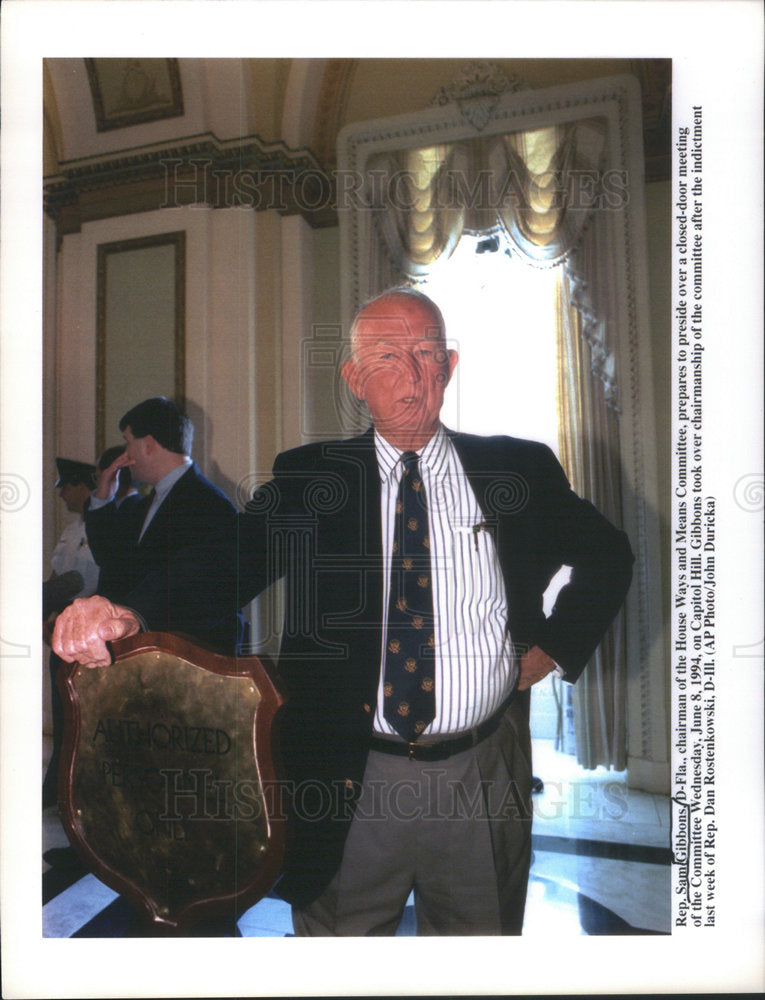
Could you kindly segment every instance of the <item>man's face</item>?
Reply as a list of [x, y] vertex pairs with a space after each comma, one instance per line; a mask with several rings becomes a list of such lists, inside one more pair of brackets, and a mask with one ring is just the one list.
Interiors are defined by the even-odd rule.
[[151, 452], [150, 444], [152, 440], [150, 435], [139, 438], [134, 437], [130, 427], [126, 426], [123, 433], [126, 445], [124, 454], [132, 464], [132, 475], [134, 479], [154, 485], [150, 456]]
[[85, 501], [91, 493], [87, 485], [82, 483], [72, 484], [67, 482], [62, 484], [59, 488], [59, 495], [64, 502], [69, 512], [78, 513], [82, 513]]
[[343, 374], [355, 396], [366, 401], [377, 430], [395, 446], [405, 449], [419, 447], [429, 439], [437, 428], [445, 390], [457, 362], [457, 352], [447, 349], [436, 319], [425, 304], [416, 299], [396, 295], [373, 302], [357, 320], [354, 356], [343, 368]]

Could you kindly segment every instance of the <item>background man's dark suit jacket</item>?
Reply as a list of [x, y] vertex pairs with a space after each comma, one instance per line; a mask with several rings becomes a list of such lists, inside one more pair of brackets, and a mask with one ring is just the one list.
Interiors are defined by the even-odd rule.
[[[286, 576], [285, 625], [278, 667], [290, 697], [281, 719], [281, 744], [286, 774], [294, 791], [289, 861], [278, 891], [299, 906], [319, 894], [338, 865], [367, 759], [380, 671], [383, 586], [379, 479], [372, 430], [355, 439], [309, 445], [279, 455], [272, 480], [257, 491], [233, 531], [210, 542], [205, 553], [172, 568], [176, 581], [196, 572], [198, 580], [190, 593], [173, 585], [166, 606], [158, 582], [131, 594], [132, 605], [155, 628], [157, 603], [182, 622], [191, 614], [202, 620], [221, 613], [220, 605], [234, 600], [240, 607], [281, 575]], [[483, 438], [449, 433], [483, 512], [485, 528], [493, 533], [506, 587], [511, 637], [519, 654], [537, 644], [563, 667], [569, 680], [577, 678], [622, 603], [631, 578], [632, 553], [626, 536], [571, 491], [561, 468], [546, 445], [505, 437]], [[543, 616], [543, 592], [562, 564], [572, 566], [571, 582], [561, 591], [550, 618]]]
[[[167, 589], [162, 587], [161, 580], [167, 578], [168, 558], [200, 546], [214, 533], [229, 526], [236, 513], [233, 505], [221, 491], [201, 474], [193, 462], [171, 489], [158, 509], [140, 541], [139, 535], [151, 503], [151, 495], [134, 501], [129, 498], [118, 507], [114, 502], [93, 510], [87, 509], [84, 515], [89, 544], [100, 570], [98, 593], [115, 603], [132, 607], [131, 594], [150, 575], [157, 572], [160, 585], [155, 587], [151, 626], [153, 630], [181, 632], [215, 646], [222, 652], [233, 653], [241, 637], [242, 621], [232, 601], [214, 617], [209, 616], [203, 625], [186, 613], [170, 617]], [[204, 600], [207, 596], [202, 592], [189, 595], [189, 608]], [[202, 580], [199, 590], [207, 590]]]

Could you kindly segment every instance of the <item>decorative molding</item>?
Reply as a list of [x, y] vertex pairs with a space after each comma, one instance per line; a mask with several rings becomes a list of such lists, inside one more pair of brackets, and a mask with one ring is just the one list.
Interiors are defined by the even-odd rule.
[[352, 73], [357, 60], [349, 59], [329, 59], [323, 78], [316, 108], [312, 140], [312, 145], [322, 166], [329, 171], [336, 166], [336, 143]]
[[450, 84], [440, 88], [429, 103], [432, 108], [456, 102], [465, 120], [478, 131], [482, 131], [491, 119], [495, 107], [501, 95], [531, 89], [529, 85], [519, 77], [515, 75], [508, 77], [498, 64], [487, 60], [478, 60], [471, 62], [460, 71]]
[[59, 174], [44, 179], [44, 209], [56, 222], [59, 239], [68, 233], [79, 231], [83, 222], [190, 204], [203, 204], [213, 207], [245, 206], [256, 210], [275, 209], [282, 215], [301, 214], [313, 228], [336, 224], [334, 180], [324, 172], [310, 150], [291, 150], [282, 142], [265, 143], [257, 135], [223, 142], [211, 133], [192, 136], [170, 147], [155, 146], [141, 147], [111, 155], [62, 162]]

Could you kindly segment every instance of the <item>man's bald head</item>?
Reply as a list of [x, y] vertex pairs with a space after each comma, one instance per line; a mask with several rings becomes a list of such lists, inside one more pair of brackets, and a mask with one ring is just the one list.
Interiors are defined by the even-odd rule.
[[410, 319], [421, 327], [431, 331], [432, 338], [445, 343], [446, 328], [443, 316], [437, 304], [425, 294], [409, 286], [400, 286], [386, 291], [368, 301], [360, 307], [352, 323], [350, 334], [352, 352], [356, 353], [359, 337], [358, 333], [360, 321], [374, 319], [378, 321], [398, 315], [405, 321]]
[[343, 365], [342, 374], [354, 394], [366, 402], [378, 432], [400, 450], [416, 450], [426, 443], [437, 429], [444, 393], [457, 361], [457, 353], [446, 348], [444, 321], [439, 307], [424, 294], [408, 288], [396, 288], [382, 294], [361, 308], [352, 326], [351, 334], [353, 357]]

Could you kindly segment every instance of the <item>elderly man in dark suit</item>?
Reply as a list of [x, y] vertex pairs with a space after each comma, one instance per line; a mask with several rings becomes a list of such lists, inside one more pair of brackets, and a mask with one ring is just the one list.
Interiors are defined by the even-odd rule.
[[[439, 421], [444, 392], [458, 359], [447, 347], [441, 312], [425, 295], [396, 288], [362, 308], [352, 328], [353, 355], [342, 370], [349, 387], [370, 409], [374, 427], [355, 439], [309, 445], [277, 456], [273, 479], [258, 490], [237, 524], [198, 552], [174, 562], [168, 598], [165, 581], [153, 578], [131, 594], [131, 607], [153, 629], [158, 602], [181, 621], [190, 611], [183, 580], [206, 581], [208, 603], [193, 602], [201, 621], [215, 616], [232, 599], [240, 606], [279, 577], [286, 577], [286, 612], [279, 666], [290, 696], [281, 718], [280, 738], [290, 798], [288, 863], [278, 889], [291, 902], [298, 935], [394, 934], [410, 891], [414, 894], [419, 934], [520, 934], [530, 861], [531, 787], [528, 688], [554, 670], [575, 681], [622, 602], [631, 578], [632, 551], [625, 536], [571, 490], [553, 454], [541, 444], [505, 437], [483, 438], [450, 432]], [[104, 641], [137, 631], [140, 619], [123, 607], [92, 605], [98, 598], [75, 606], [56, 634], [60, 655], [96, 666], [110, 662]], [[549, 617], [543, 615], [543, 592], [562, 564], [573, 570]]]

